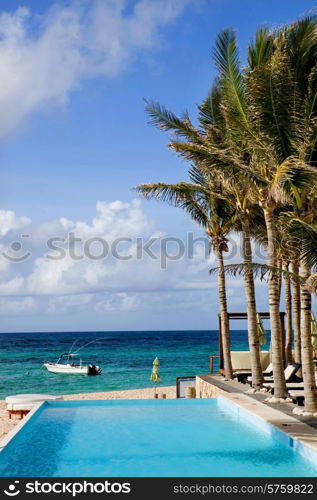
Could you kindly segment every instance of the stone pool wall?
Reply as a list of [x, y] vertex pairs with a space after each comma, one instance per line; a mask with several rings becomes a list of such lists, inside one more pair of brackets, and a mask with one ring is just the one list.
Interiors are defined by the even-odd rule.
[[213, 385], [209, 382], [205, 381], [202, 377], [197, 376], [196, 379], [196, 397], [199, 398], [214, 398], [220, 395], [228, 394], [227, 393], [227, 392], [214, 385]]

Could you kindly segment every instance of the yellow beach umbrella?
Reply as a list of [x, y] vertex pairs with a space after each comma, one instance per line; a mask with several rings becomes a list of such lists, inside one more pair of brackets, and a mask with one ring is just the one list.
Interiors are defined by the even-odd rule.
[[267, 341], [266, 338], [266, 332], [264, 328], [262, 320], [259, 314], [257, 312], [257, 328], [259, 340], [260, 345], [265, 345]]
[[153, 362], [153, 366], [150, 378], [154, 385], [154, 399], [156, 396], [156, 385], [161, 379], [158, 369], [159, 365], [159, 359], [156, 357]]
[[312, 344], [315, 349], [317, 349], [317, 322], [313, 312], [311, 312], [311, 330], [312, 340]]

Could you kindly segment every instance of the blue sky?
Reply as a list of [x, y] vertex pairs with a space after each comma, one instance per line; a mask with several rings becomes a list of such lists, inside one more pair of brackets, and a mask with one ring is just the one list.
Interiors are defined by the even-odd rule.
[[[75, 230], [83, 237], [135, 238], [162, 235], [184, 238], [189, 230], [199, 237], [201, 232], [178, 210], [153, 202], [133, 203], [136, 196], [130, 188], [139, 183], [159, 180], [172, 182], [186, 177], [186, 166], [166, 148], [167, 135], [148, 126], [142, 98], [158, 100], [178, 113], [187, 108], [194, 116], [197, 104], [205, 97], [214, 76], [211, 48], [220, 29], [232, 26], [237, 30], [243, 58], [247, 44], [261, 23], [271, 27], [286, 23], [310, 12], [315, 6], [313, 1], [231, 0], [99, 0], [66, 2], [2, 0], [0, 16], [0, 69], [4, 86], [0, 92], [1, 217], [4, 229], [1, 247], [4, 252], [13, 241], [23, 241], [24, 251], [32, 251], [32, 257], [21, 264], [0, 262], [2, 331], [169, 329], [201, 329], [217, 327], [217, 298], [215, 277], [212, 284], [208, 272], [213, 257], [208, 263], [197, 246], [194, 260], [186, 258], [169, 262], [168, 270], [161, 270], [157, 262], [136, 263], [134, 259], [121, 263], [111, 262], [47, 262], [45, 255], [45, 237], [66, 235], [68, 230]], [[230, 309], [245, 310], [240, 280], [229, 280]], [[258, 286], [259, 309], [267, 309], [265, 286]], [[20, 239], [23, 233], [31, 234], [28, 238]]]

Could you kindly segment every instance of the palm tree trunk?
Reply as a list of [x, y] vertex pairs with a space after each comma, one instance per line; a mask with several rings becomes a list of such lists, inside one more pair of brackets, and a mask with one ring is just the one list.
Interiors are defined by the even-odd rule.
[[244, 274], [244, 281], [247, 306], [248, 326], [248, 339], [250, 352], [252, 379], [252, 386], [257, 389], [261, 388], [263, 383], [263, 376], [260, 357], [260, 347], [257, 323], [256, 299], [255, 292], [253, 270], [247, 266], [252, 263], [252, 249], [251, 247], [249, 222], [245, 217], [242, 222], [243, 234], [243, 254], [244, 264], [246, 264], [246, 270]]
[[[302, 370], [304, 385], [305, 411], [312, 413], [317, 412], [317, 393], [313, 360], [313, 350], [311, 334], [311, 295], [303, 284], [301, 287], [301, 325], [302, 329], [301, 336], [301, 346]], [[308, 278], [310, 275], [310, 266], [304, 263], [303, 262], [302, 267], [303, 278]]]
[[222, 332], [222, 342], [224, 359], [225, 369], [225, 377], [232, 380], [233, 376], [231, 359], [230, 348], [230, 333], [227, 306], [226, 290], [225, 275], [223, 259], [223, 254], [219, 247], [215, 245], [214, 250], [217, 258], [218, 268], [218, 288], [219, 298], [220, 312]]
[[278, 267], [280, 270], [281, 271], [279, 275], [278, 274], [279, 282], [279, 306], [281, 301], [282, 283], [283, 281], [282, 276], [283, 264], [282, 260], [278, 259]]
[[[269, 273], [268, 283], [269, 293], [269, 301], [270, 319], [271, 335], [272, 357], [274, 384], [274, 396], [277, 398], [285, 398], [287, 392], [285, 378], [284, 374], [283, 357], [282, 336], [280, 320], [279, 301], [280, 303], [279, 284], [279, 276], [275, 273]], [[265, 206], [263, 210], [265, 219], [268, 241], [268, 265], [277, 268], [276, 237], [276, 233], [274, 219], [274, 212], [271, 207]]]
[[[286, 324], [286, 328], [285, 351], [285, 358], [287, 363], [290, 364], [292, 363], [292, 296], [291, 281], [290, 277], [286, 274], [284, 275], [285, 295], [285, 302]], [[285, 262], [283, 266], [284, 271], [289, 272], [289, 262]]]
[[[301, 312], [300, 283], [297, 281], [293, 281], [293, 298], [292, 298], [294, 325], [294, 361], [297, 363], [301, 363]], [[293, 260], [291, 268], [293, 274], [299, 275], [299, 264], [298, 260]]]

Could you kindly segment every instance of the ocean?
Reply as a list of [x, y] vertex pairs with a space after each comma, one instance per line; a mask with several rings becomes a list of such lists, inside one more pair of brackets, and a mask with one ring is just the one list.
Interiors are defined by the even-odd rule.
[[[118, 332], [12, 333], [0, 333], [0, 400], [11, 394], [40, 392], [54, 394], [63, 394], [120, 390], [151, 387], [150, 375], [154, 358], [159, 356], [160, 364], [161, 386], [174, 385], [176, 377], [209, 373], [209, 354], [218, 354], [218, 331], [212, 331], [152, 331]], [[77, 343], [75, 349], [94, 339], [101, 339], [81, 351], [83, 363], [93, 363], [101, 366], [104, 372], [99, 376], [66, 375], [49, 373], [42, 365], [46, 361], [56, 361], [60, 354], [68, 352], [75, 340]], [[236, 330], [231, 333], [232, 350], [248, 350], [247, 332], [243, 330]]]

